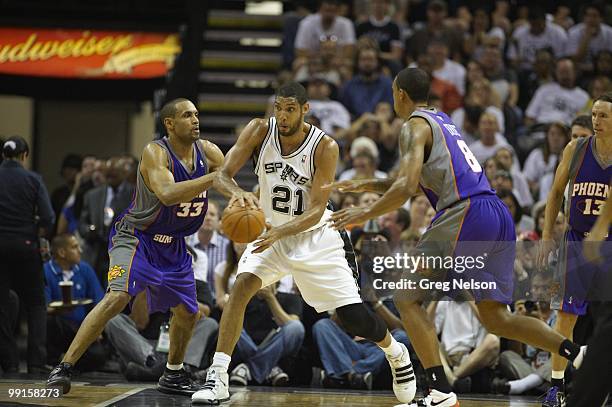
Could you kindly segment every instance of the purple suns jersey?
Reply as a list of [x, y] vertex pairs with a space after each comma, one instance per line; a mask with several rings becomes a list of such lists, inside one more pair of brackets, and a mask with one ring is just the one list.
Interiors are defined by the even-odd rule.
[[438, 111], [434, 108], [415, 110], [410, 117], [419, 117], [427, 120], [432, 130], [433, 141], [431, 151], [423, 166], [420, 181], [420, 186], [437, 212], [449, 207], [455, 203], [474, 196], [483, 195], [496, 196], [485, 175], [483, 169], [450, 119], [445, 113]]
[[570, 162], [569, 177], [569, 198], [566, 212], [569, 216], [569, 226], [574, 230], [581, 233], [589, 232], [593, 226], [610, 192], [610, 182], [612, 178], [612, 165], [604, 165], [594, 152], [593, 148], [597, 138], [592, 136], [578, 139], [575, 152]]
[[[136, 190], [132, 203], [125, 213], [121, 221], [131, 227], [149, 234], [156, 235], [161, 239], [172, 237], [183, 237], [196, 233], [203, 222], [208, 206], [207, 190], [205, 191], [191, 201], [169, 206], [164, 206], [155, 194], [147, 187], [141, 174], [139, 166]], [[175, 183], [197, 178], [206, 174], [208, 170], [206, 158], [199, 142], [194, 143], [193, 154], [194, 169], [190, 172], [174, 153], [166, 137], [154, 142], [166, 151], [168, 159], [167, 167], [173, 173]]]

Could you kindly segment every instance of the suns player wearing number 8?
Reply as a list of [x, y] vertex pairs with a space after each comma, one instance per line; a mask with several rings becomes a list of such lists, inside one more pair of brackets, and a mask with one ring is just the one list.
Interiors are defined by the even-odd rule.
[[[566, 215], [568, 219], [568, 226], [564, 236], [564, 240], [560, 246], [557, 279], [561, 284], [561, 290], [552, 298], [551, 307], [559, 311], [555, 327], [562, 335], [571, 336], [578, 317], [585, 314], [587, 309], [589, 290], [603, 283], [605, 273], [602, 267], [588, 262], [582, 252], [582, 243], [595, 223], [606, 200], [610, 193], [609, 185], [612, 178], [612, 93], [608, 92], [597, 98], [592, 107], [592, 117], [594, 136], [574, 139], [565, 148], [555, 175], [553, 186], [547, 200], [543, 233], [538, 259], [539, 267], [546, 267], [552, 247], [552, 224], [560, 209], [566, 187], [568, 187], [569, 198], [566, 203]], [[552, 356], [552, 385], [547, 395], [548, 406], [560, 406], [564, 397], [564, 372], [567, 364], [561, 357]], [[611, 255], [608, 250], [607, 257], [604, 267], [609, 267]], [[612, 241], [612, 232], [607, 235], [607, 241]]]
[[193, 103], [186, 99], [176, 99], [167, 103], [160, 112], [160, 118], [169, 136], [149, 143], [145, 148], [139, 165], [136, 189], [132, 203], [111, 229], [109, 240], [110, 267], [108, 274], [108, 290], [102, 301], [88, 314], [60, 364], [50, 374], [46, 385], [62, 387], [64, 394], [69, 392], [73, 367], [90, 344], [99, 337], [107, 322], [122, 311], [132, 298], [146, 289], [150, 312], [172, 310], [173, 315], [170, 327], [170, 347], [167, 366], [157, 388], [163, 392], [189, 395], [201, 388], [183, 368], [183, 357], [199, 316], [192, 260], [186, 249], [185, 236], [195, 233], [203, 222], [207, 208], [206, 190], [213, 186], [224, 158], [217, 145], [200, 139], [198, 112]]
[[[472, 290], [471, 294], [476, 301], [480, 320], [490, 333], [523, 342], [555, 353], [559, 352], [578, 364], [582, 361], [581, 349], [537, 319], [514, 315], [508, 311], [507, 304], [512, 303], [515, 229], [508, 209], [492, 190], [481, 167], [448, 116], [427, 105], [430, 83], [429, 75], [421, 69], [406, 68], [399, 73], [393, 83], [394, 108], [398, 116], [406, 120], [400, 135], [400, 170], [397, 179], [345, 181], [326, 186], [344, 191], [373, 191], [385, 194], [370, 208], [350, 208], [334, 213], [332, 217], [335, 227], [341, 228], [348, 224], [361, 223], [396, 209], [403, 205], [407, 199], [423, 191], [437, 212], [431, 224], [417, 245], [418, 250], [428, 256], [469, 255], [474, 256], [488, 254], [479, 275], [481, 280], [497, 282], [494, 290]], [[456, 407], [459, 403], [448, 382], [440, 359], [439, 344], [434, 325], [428, 318], [421, 304], [433, 293], [416, 289], [396, 292], [394, 299], [411, 342], [426, 371], [430, 392], [418, 405], [444, 407]], [[419, 269], [415, 278], [427, 278], [439, 275], [439, 270]], [[478, 242], [478, 247], [472, 244], [462, 245], [461, 242]]]
[[[278, 89], [274, 105], [274, 116], [268, 120], [254, 119], [249, 123], [227, 155], [219, 180], [228, 189], [234, 190], [229, 205], [261, 206], [271, 227], [254, 242], [248, 245], [239, 262], [236, 279], [228, 302], [222, 315], [216, 352], [207, 374], [206, 389], [197, 392], [191, 397], [194, 403], [216, 404], [229, 398], [227, 371], [232, 353], [241, 332], [246, 305], [258, 290], [274, 283], [287, 274], [291, 274], [305, 301], [319, 312], [335, 310], [344, 327], [353, 334], [367, 338], [379, 345], [386, 355], [395, 378], [393, 387], [397, 398], [404, 403], [413, 401], [416, 390], [415, 377], [407, 349], [390, 335], [383, 320], [365, 307], [359, 294], [355, 257], [351, 243], [345, 231], [336, 231], [327, 223], [332, 211], [328, 207], [329, 191], [323, 191], [322, 186], [334, 180], [339, 153], [338, 143], [315, 126], [304, 122], [304, 117], [309, 108], [304, 87], [295, 82], [289, 82]], [[255, 171], [258, 176], [260, 191], [259, 202], [252, 194], [243, 192], [231, 179], [252, 156], [255, 160]]]

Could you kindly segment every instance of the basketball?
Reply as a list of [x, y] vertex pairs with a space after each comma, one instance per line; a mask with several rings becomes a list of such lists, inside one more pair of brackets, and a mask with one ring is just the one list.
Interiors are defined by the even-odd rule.
[[221, 225], [223, 233], [231, 240], [238, 243], [248, 243], [254, 240], [264, 231], [265, 225], [265, 219], [263, 211], [256, 209], [251, 209], [247, 207], [243, 207], [234, 205], [225, 209], [222, 216]]

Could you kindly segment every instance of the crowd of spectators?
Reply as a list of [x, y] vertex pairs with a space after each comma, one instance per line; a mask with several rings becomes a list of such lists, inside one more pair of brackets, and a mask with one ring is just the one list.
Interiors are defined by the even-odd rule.
[[[563, 5], [545, 9], [540, 4], [520, 5], [511, 12], [508, 0], [491, 1], [491, 7], [453, 2], [452, 8], [442, 0], [423, 2], [395, 0], [355, 0], [350, 6], [334, 0], [323, 0], [315, 13], [301, 7], [287, 18], [283, 48], [286, 71], [279, 74], [279, 81], [293, 78], [306, 84], [311, 108], [307, 119], [337, 140], [342, 150], [338, 179], [385, 178], [396, 171], [398, 136], [403, 123], [393, 113], [392, 76], [405, 66], [419, 66], [432, 76], [430, 103], [453, 118], [493, 187], [512, 213], [520, 243], [515, 264], [515, 311], [553, 324], [556, 313], [549, 308], [544, 288], [550, 285], [551, 274], [535, 274], [535, 246], [541, 235], [545, 202], [562, 151], [571, 138], [593, 135], [589, 111], [594, 98], [611, 89], [612, 53], [612, 28], [605, 23], [606, 9], [599, 2], [587, 3], [575, 10]], [[230, 370], [231, 384], [311, 385], [336, 388], [390, 389], [391, 375], [383, 356], [374, 345], [345, 331], [333, 314], [318, 314], [304, 302], [289, 275], [275, 286], [263, 290], [250, 302]], [[46, 305], [61, 299], [59, 281], [73, 281], [73, 297], [99, 301], [107, 284], [109, 226], [128, 207], [137, 178], [137, 159], [126, 155], [106, 159], [68, 155], [60, 167], [64, 184], [50, 194], [57, 221], [50, 229], [52, 213], [45, 215], [46, 236], [52, 237], [51, 258], [44, 265]], [[550, 378], [548, 353], [503, 340], [487, 332], [480, 323], [477, 309], [470, 302], [456, 303], [444, 300], [427, 303], [427, 310], [441, 338], [442, 359], [450, 383], [457, 392], [495, 392], [516, 394], [539, 390]], [[201, 318], [187, 352], [185, 364], [195, 377], [203, 377], [214, 349], [219, 319], [234, 283], [237, 263], [246, 246], [229, 241], [220, 231], [221, 204], [210, 200], [205, 220], [198, 233], [186, 239], [193, 256]], [[148, 314], [146, 295], [139, 295], [131, 308], [110, 321], [104, 334], [77, 366], [81, 370], [107, 369], [109, 355], [119, 361], [121, 372], [130, 380], [157, 380], [167, 358], [167, 313]], [[403, 207], [368, 224], [350, 226], [352, 240], [364, 273], [368, 275], [367, 241], [379, 242], [389, 254], [408, 250], [424, 232], [436, 212], [423, 194], [413, 198]], [[47, 342], [46, 365], [55, 365], [91, 306], [80, 305], [66, 312], [48, 306], [46, 325], [59, 334]], [[409, 341], [390, 296], [363, 287], [373, 311], [381, 315], [395, 338], [409, 346]], [[20, 295], [29, 295], [15, 288], [7, 295], [2, 339], [14, 342]], [[332, 194], [335, 207], [369, 206], [380, 196], [374, 193], [352, 194]], [[41, 352], [32, 340], [32, 367], [40, 367]], [[557, 239], [561, 238], [565, 218], [559, 213], [556, 228]], [[12, 373], [18, 368], [13, 357], [10, 364], [2, 364], [3, 372]]]

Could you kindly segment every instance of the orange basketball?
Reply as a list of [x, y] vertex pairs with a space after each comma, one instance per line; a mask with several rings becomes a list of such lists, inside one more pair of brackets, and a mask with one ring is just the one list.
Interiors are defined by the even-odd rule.
[[225, 209], [221, 221], [221, 227], [224, 234], [231, 240], [238, 243], [248, 243], [254, 240], [264, 231], [265, 225], [265, 217], [263, 211], [255, 209], [251, 209], [237, 205], [234, 205]]

